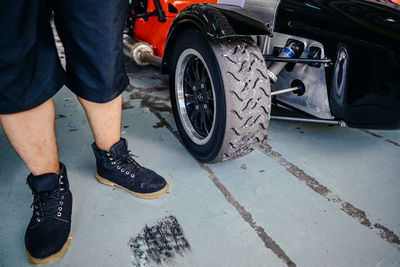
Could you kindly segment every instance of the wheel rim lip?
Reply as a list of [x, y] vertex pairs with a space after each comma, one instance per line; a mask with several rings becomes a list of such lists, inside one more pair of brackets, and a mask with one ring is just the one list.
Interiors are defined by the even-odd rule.
[[[186, 133], [193, 142], [198, 145], [203, 145], [207, 143], [210, 139], [214, 132], [216, 120], [216, 110], [215, 91], [214, 87], [208, 66], [203, 58], [199, 52], [192, 48], [188, 48], [181, 53], [178, 60], [175, 75], [175, 88], [176, 102], [179, 115], [181, 121], [183, 126]], [[190, 59], [195, 56], [201, 61], [205, 68], [210, 81], [213, 99], [213, 105], [214, 109], [213, 116], [212, 126], [210, 131], [206, 137], [201, 136], [195, 129], [192, 124], [190, 120], [187, 108], [185, 103], [184, 80], [185, 70], [187, 65]]]

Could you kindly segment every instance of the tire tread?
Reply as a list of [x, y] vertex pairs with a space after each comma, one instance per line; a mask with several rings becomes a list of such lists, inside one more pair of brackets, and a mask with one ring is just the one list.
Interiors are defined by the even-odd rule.
[[[265, 138], [270, 116], [271, 99], [270, 94], [270, 85], [268, 77], [266, 65], [261, 52], [252, 40], [248, 39], [245, 39], [234, 42], [220, 42], [218, 49], [223, 53], [216, 54], [221, 70], [226, 90], [227, 116], [227, 129], [224, 140], [219, 154], [213, 162], [227, 161], [241, 157], [253, 151], [258, 144]], [[229, 108], [228, 103], [231, 103]]]

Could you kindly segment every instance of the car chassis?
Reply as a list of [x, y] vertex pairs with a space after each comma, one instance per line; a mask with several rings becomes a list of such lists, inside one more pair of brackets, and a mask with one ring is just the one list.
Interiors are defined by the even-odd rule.
[[[315, 0], [311, 1], [295, 0], [190, 0], [183, 1], [169, 0], [131, 0], [127, 26], [127, 34], [124, 40], [124, 52], [140, 65], [152, 64], [161, 67], [161, 72], [170, 75], [170, 90], [172, 107], [178, 130], [186, 147], [199, 160], [205, 162], [216, 162], [238, 158], [250, 152], [264, 139], [270, 118], [365, 128], [389, 129], [400, 129], [400, 6], [391, 1], [357, 0]], [[307, 117], [270, 116], [271, 103], [304, 113]]]

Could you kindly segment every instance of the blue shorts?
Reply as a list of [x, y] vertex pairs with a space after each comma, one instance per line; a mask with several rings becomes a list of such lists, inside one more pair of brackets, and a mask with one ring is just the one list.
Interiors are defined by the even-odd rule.
[[[98, 103], [109, 102], [121, 94], [128, 84], [128, 80], [124, 67], [124, 58], [122, 50], [122, 35], [126, 20], [128, 0], [114, 0], [110, 1], [94, 0], [0, 0], [0, 114], [8, 114], [31, 109], [47, 101], [65, 84], [77, 95], [86, 100]], [[58, 57], [50, 21], [52, 12], [57, 30], [65, 49], [66, 63], [66, 71], [62, 66]]]

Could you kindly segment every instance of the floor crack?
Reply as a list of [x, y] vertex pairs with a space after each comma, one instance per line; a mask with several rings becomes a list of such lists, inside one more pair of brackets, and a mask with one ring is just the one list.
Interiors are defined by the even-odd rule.
[[389, 143], [398, 147], [400, 147], [400, 143], [394, 141], [383, 137], [383, 136], [380, 135], [371, 131], [363, 129], [359, 130], [367, 134], [368, 134], [377, 138], [384, 138], [384, 142], [385, 141]]

